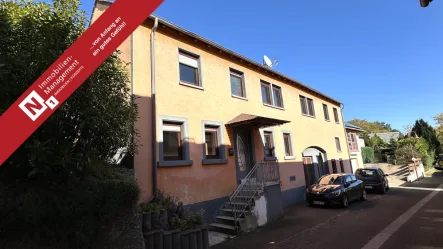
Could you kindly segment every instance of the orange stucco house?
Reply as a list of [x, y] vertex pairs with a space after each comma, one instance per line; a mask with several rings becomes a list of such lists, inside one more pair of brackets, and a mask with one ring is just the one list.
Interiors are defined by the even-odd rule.
[[[283, 207], [303, 200], [306, 187], [324, 174], [335, 172], [351, 172], [350, 160], [340, 102], [276, 71], [162, 19], [151, 16], [120, 46], [121, 58], [129, 63], [130, 82], [131, 92], [138, 97], [139, 117], [136, 127], [139, 133], [139, 150], [134, 159], [135, 176], [142, 190], [142, 201], [148, 200], [156, 189], [171, 193], [190, 207], [196, 209], [204, 208], [209, 217], [215, 216], [220, 208], [233, 194], [239, 195], [238, 187], [252, 179], [263, 179], [268, 182], [276, 182], [278, 197]], [[96, 1], [91, 22], [98, 18], [111, 3], [104, 1]]]

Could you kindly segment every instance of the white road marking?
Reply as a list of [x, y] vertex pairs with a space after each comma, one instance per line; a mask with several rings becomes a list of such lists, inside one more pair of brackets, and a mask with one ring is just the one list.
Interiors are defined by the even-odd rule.
[[443, 189], [435, 189], [431, 188], [417, 187], [407, 187], [400, 186], [396, 187], [389, 187], [392, 189], [397, 189], [395, 188], [402, 189], [418, 190], [432, 191], [435, 192], [433, 191], [439, 192], [439, 191], [443, 192]]
[[443, 213], [443, 209], [425, 209], [424, 212], [431, 213]]
[[442, 183], [433, 191], [421, 200], [400, 216], [394, 221], [390, 224], [378, 234], [371, 239], [366, 245], [361, 248], [363, 249], [378, 249], [406, 222], [421, 208], [428, 202], [440, 191], [442, 191], [443, 183]]

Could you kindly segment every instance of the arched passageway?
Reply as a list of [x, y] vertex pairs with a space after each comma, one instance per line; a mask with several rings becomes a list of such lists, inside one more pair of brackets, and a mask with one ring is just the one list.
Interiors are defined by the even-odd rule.
[[304, 173], [305, 177], [306, 187], [308, 187], [315, 183], [320, 177], [324, 175], [329, 174], [329, 168], [327, 162], [327, 158], [326, 151], [320, 147], [312, 146], [307, 148], [302, 152], [303, 158]]

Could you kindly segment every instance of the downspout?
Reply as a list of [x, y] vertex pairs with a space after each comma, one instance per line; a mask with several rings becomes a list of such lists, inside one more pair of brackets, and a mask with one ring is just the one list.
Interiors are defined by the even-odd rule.
[[156, 147], [157, 147], [156, 124], [156, 103], [155, 80], [155, 49], [154, 42], [155, 44], [154, 38], [156, 30], [158, 26], [158, 19], [156, 16], [154, 23], [154, 25], [151, 31], [151, 49], [150, 53], [151, 57], [151, 87], [152, 109], [152, 119], [151, 117], [152, 123], [152, 164], [153, 196], [157, 190], [157, 152]]
[[[344, 104], [341, 103], [340, 105], [341, 111], [342, 120], [344, 132], [345, 138], [345, 142], [348, 154], [348, 158], [350, 165], [350, 167], [351, 171], [352, 171], [352, 165], [350, 156], [350, 152], [348, 144], [347, 137], [346, 127], [343, 115]], [[352, 172], [350, 172], [352, 173], [354, 172]]]

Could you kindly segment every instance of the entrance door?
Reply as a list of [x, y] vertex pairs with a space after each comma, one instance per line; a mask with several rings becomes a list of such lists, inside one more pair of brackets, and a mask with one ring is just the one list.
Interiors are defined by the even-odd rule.
[[252, 142], [251, 129], [239, 128], [234, 132], [235, 142], [235, 148], [236, 159], [237, 183], [241, 185], [241, 181], [245, 178], [251, 169], [254, 163], [252, 149]]

